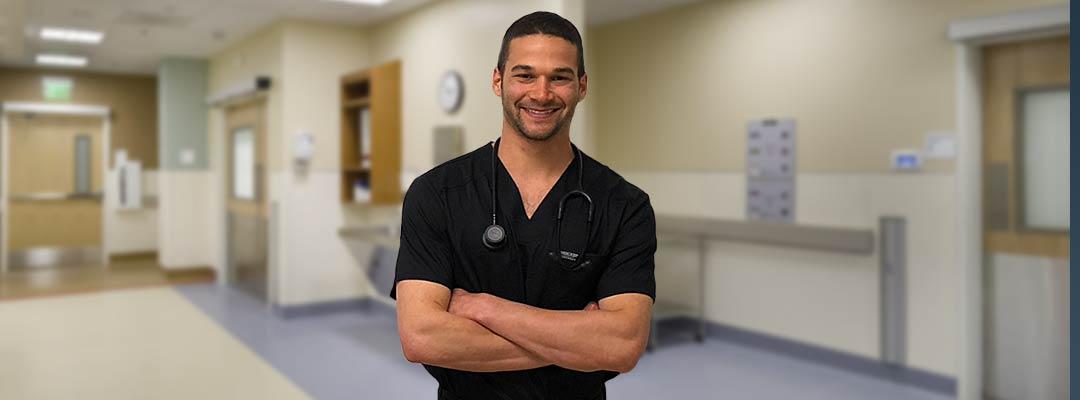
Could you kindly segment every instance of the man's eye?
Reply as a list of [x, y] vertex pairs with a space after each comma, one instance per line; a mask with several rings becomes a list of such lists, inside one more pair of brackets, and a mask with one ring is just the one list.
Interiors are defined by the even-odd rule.
[[518, 78], [521, 79], [532, 79], [532, 75], [524, 74], [520, 74], [515, 76]]

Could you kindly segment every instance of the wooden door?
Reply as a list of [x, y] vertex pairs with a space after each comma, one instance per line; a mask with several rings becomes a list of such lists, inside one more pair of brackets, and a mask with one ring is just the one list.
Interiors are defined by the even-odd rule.
[[100, 117], [85, 117], [20, 114], [8, 115], [10, 131], [9, 172], [9, 254], [13, 268], [71, 264], [100, 264], [102, 240], [103, 146], [102, 121]]
[[1035, 400], [1068, 398], [1069, 232], [1068, 220], [1069, 74], [1069, 37], [1052, 38], [988, 46], [982, 52], [983, 124], [983, 226], [985, 269], [984, 391], [989, 398]]
[[226, 159], [226, 208], [227, 220], [228, 282], [262, 299], [266, 299], [269, 281], [267, 244], [268, 238], [268, 205], [266, 193], [266, 150], [265, 101], [259, 100], [227, 108], [226, 113], [227, 154]]

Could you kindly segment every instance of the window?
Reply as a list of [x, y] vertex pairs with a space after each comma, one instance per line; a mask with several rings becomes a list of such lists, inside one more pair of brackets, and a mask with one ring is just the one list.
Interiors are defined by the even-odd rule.
[[1067, 87], [1020, 90], [1018, 94], [1019, 121], [1018, 144], [1020, 167], [1021, 224], [1026, 229], [1061, 231], [1069, 231], [1070, 171], [1070, 111], [1069, 107], [1070, 93]]
[[249, 127], [244, 127], [235, 130], [232, 135], [233, 139], [233, 158], [232, 193], [234, 198], [242, 200], [255, 200], [256, 181], [255, 160], [255, 144], [254, 131]]

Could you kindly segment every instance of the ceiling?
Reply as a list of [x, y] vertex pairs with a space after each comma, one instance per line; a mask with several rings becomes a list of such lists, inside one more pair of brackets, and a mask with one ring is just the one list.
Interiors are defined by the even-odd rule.
[[[407, 11], [432, 0], [394, 0], [380, 7], [319, 0], [0, 0], [0, 64], [31, 66], [34, 54], [44, 51], [63, 52], [88, 56], [90, 60], [89, 70], [127, 73], [154, 74], [161, 59], [166, 56], [207, 57], [270, 23], [285, 18], [321, 21], [361, 26], [384, 20]], [[91, 29], [105, 32], [105, 41], [100, 45], [73, 45], [42, 41], [36, 36], [41, 26], [52, 26]]]
[[[355, 5], [325, 0], [0, 0], [0, 65], [31, 66], [34, 54], [47, 51], [89, 56], [88, 70], [121, 73], [154, 74], [161, 59], [168, 56], [207, 57], [274, 21], [289, 18], [364, 26], [396, 16], [435, 0], [393, 0], [382, 6]], [[586, 24], [591, 25], [604, 24], [699, 0], [586, 0]], [[36, 36], [41, 26], [54, 26], [104, 31], [107, 39], [100, 45], [73, 45], [42, 41]]]

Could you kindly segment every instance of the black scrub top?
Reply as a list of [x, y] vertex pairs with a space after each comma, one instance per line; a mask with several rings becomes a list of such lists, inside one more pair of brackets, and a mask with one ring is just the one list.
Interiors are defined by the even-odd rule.
[[[400, 243], [394, 285], [403, 280], [424, 280], [476, 293], [480, 292], [536, 307], [554, 310], [581, 310], [590, 302], [621, 293], [641, 293], [655, 299], [654, 256], [656, 248], [655, 217], [647, 194], [601, 163], [583, 154], [580, 162], [577, 155], [540, 204], [531, 219], [527, 217], [517, 187], [501, 162], [497, 162], [497, 221], [508, 233], [507, 242], [498, 250], [490, 250], [482, 243], [482, 233], [492, 223], [491, 166], [492, 148], [489, 144], [432, 169], [414, 180], [404, 198]], [[463, 400], [486, 399], [603, 399], [606, 381], [616, 376], [617, 372], [601, 371], [584, 373], [553, 366], [521, 371], [478, 373], [424, 365], [439, 383], [441, 393]], [[568, 270], [548, 255], [557, 251], [555, 244], [556, 213], [562, 196], [578, 187], [578, 172], [583, 163], [582, 187], [594, 202], [594, 216], [584, 257], [592, 262], [580, 269]], [[573, 196], [566, 202], [561, 230], [561, 250], [581, 253], [585, 240], [587, 204], [580, 196]], [[394, 287], [390, 297], [397, 299]]]

